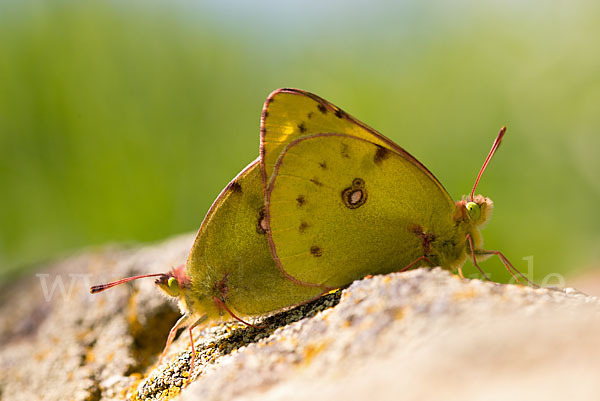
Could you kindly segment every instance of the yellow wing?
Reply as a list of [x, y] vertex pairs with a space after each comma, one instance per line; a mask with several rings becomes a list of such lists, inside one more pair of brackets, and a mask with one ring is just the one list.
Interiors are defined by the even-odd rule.
[[445, 191], [404, 153], [399, 153], [367, 140], [344, 134], [319, 134], [295, 140], [287, 146], [275, 164], [266, 199], [269, 243], [277, 265], [286, 274], [300, 281], [333, 287], [340, 287], [369, 274], [387, 273], [401, 269], [426, 254], [434, 264], [440, 261], [433, 250], [435, 241], [437, 250], [446, 241], [451, 242], [455, 236], [452, 216], [455, 207]]
[[272, 177], [274, 167], [281, 153], [289, 143], [299, 138], [320, 133], [342, 133], [366, 140], [398, 153], [418, 167], [446, 193], [442, 185], [427, 168], [402, 148], [372, 128], [353, 117], [338, 107], [314, 94], [297, 89], [286, 88], [275, 91], [268, 96], [263, 108], [261, 122], [261, 143], [260, 152], [264, 191]]

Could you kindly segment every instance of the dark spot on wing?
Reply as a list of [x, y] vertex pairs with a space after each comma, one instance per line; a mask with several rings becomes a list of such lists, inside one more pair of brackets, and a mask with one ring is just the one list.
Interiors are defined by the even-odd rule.
[[344, 114], [344, 112], [340, 109], [336, 109], [335, 112], [335, 116], [338, 118], [342, 118]]
[[298, 207], [299, 206], [303, 206], [306, 202], [305, 197], [303, 195], [299, 195], [296, 199]]
[[256, 229], [257, 233], [261, 234], [265, 234], [267, 231], [267, 227], [265, 215], [265, 207], [262, 207], [259, 211], [257, 220]]
[[428, 255], [431, 248], [431, 244], [435, 241], [437, 237], [434, 233], [430, 232], [425, 232], [421, 226], [417, 224], [414, 224], [409, 227], [409, 231], [415, 234], [421, 239], [424, 255]]
[[315, 184], [315, 185], [319, 186], [323, 186], [323, 185], [317, 178], [313, 178], [309, 180]]
[[420, 235], [423, 233], [423, 228], [418, 224], [413, 224], [409, 227], [409, 231], [415, 234]]
[[327, 109], [324, 105], [320, 104], [317, 105], [318, 109], [322, 114], [326, 114], [327, 113]]
[[229, 186], [229, 190], [234, 193], [242, 193], [242, 186], [236, 181], [232, 181]]
[[267, 112], [266, 110], [263, 114], [265, 120], [269, 115], [268, 110]]
[[342, 143], [341, 149], [341, 153], [342, 157], [346, 158], [350, 158], [349, 154], [348, 153], [348, 148], [349, 148], [347, 144], [346, 143]]
[[319, 163], [319, 165], [322, 169], [326, 170], [324, 169], [327, 169], [327, 166], [326, 161], [323, 161]]
[[312, 119], [313, 115], [313, 112], [309, 112], [307, 115], [308, 120], [309, 119]]
[[314, 257], [318, 257], [322, 256], [322, 249], [319, 247], [315, 245], [314, 245], [310, 248], [310, 252]]
[[375, 164], [380, 164], [390, 156], [390, 151], [386, 148], [383, 147], [379, 145], [376, 145], [377, 149], [374, 156], [374, 160], [373, 158]]
[[309, 227], [309, 224], [306, 222], [301, 222], [300, 226], [298, 228], [299, 232], [302, 233]]
[[360, 178], [355, 178], [353, 181], [351, 186], [344, 189], [341, 194], [344, 205], [350, 209], [355, 209], [365, 204], [367, 197], [364, 180]]
[[298, 125], [298, 127], [301, 133], [307, 132], [306, 131], [307, 129], [303, 121], [302, 123]]

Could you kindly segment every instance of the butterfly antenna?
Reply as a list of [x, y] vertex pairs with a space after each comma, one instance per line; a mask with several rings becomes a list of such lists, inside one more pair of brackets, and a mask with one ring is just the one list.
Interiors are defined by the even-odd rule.
[[101, 292], [105, 290], [113, 287], [120, 284], [138, 279], [143, 278], [150, 277], [165, 276], [165, 273], [158, 273], [156, 274], [149, 274], [136, 276], [125, 278], [112, 282], [104, 284], [97, 285], [90, 287], [90, 293], [93, 294]]
[[470, 196], [470, 200], [473, 201], [474, 197], [474, 194], [480, 179], [488, 164], [492, 158], [500, 144], [503, 137], [506, 132], [506, 126], [503, 126], [500, 130], [487, 157], [481, 168], [477, 177]]

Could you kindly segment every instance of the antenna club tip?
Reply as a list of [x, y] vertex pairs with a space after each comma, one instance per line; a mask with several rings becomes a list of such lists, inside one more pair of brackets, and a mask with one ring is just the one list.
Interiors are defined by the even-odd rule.
[[506, 132], [507, 131], [507, 127], [506, 126], [502, 126], [500, 129], [498, 136], [499, 141], [501, 138], [502, 140], [502, 138]]
[[94, 294], [102, 291], [103, 290], [103, 286], [93, 286], [89, 288], [90, 294]]

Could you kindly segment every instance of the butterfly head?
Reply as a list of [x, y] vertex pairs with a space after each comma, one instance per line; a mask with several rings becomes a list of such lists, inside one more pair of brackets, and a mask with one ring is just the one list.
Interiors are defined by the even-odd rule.
[[474, 225], [480, 227], [486, 224], [486, 222], [490, 219], [493, 208], [493, 204], [492, 200], [481, 195], [477, 195], [472, 198], [464, 198], [456, 203], [457, 209], [457, 218], [461, 220], [469, 222]]
[[174, 268], [168, 273], [164, 274], [160, 276], [155, 280], [155, 284], [166, 294], [172, 297], [176, 297], [178, 298], [184, 295], [186, 288], [188, 288], [190, 284], [190, 280], [185, 271], [185, 265], [181, 265], [181, 266]]

